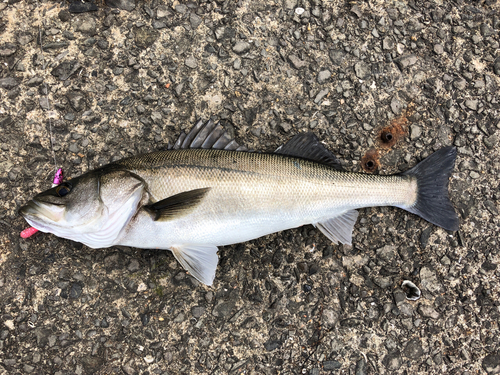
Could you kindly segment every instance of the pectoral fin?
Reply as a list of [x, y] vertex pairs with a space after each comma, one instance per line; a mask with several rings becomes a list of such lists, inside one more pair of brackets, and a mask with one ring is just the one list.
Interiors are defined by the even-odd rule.
[[321, 232], [327, 236], [330, 240], [336, 244], [339, 242], [343, 244], [352, 245], [352, 236], [353, 228], [356, 222], [359, 213], [355, 210], [350, 210], [339, 216], [335, 217], [323, 222], [317, 223], [316, 225]]
[[211, 286], [215, 277], [215, 274], [218, 262], [217, 247], [213, 245], [184, 244], [180, 245], [172, 246], [171, 249], [175, 257], [184, 268], [194, 277], [201, 282], [209, 286]]
[[180, 193], [167, 198], [150, 205], [144, 206], [144, 208], [151, 212], [155, 221], [162, 220], [168, 220], [179, 215], [185, 214], [198, 205], [211, 188], [203, 188], [201, 189], [197, 189]]

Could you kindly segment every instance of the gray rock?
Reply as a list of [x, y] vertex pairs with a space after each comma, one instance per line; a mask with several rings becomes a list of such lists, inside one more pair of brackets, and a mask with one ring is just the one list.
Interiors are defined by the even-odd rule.
[[193, 29], [197, 29], [200, 25], [202, 22], [202, 18], [198, 16], [198, 15], [194, 13], [190, 13], [190, 24]]
[[84, 109], [86, 105], [85, 98], [85, 97], [82, 92], [76, 91], [71, 91], [66, 94], [66, 96], [70, 105], [74, 110], [78, 112]]
[[394, 96], [391, 101], [391, 109], [394, 114], [398, 115], [401, 113], [403, 105], [399, 99], [395, 96]]
[[382, 48], [385, 50], [392, 50], [394, 47], [394, 42], [392, 38], [388, 36], [386, 36], [383, 40], [382, 44]]
[[9, 90], [19, 85], [18, 81], [15, 78], [11, 77], [7, 77], [5, 78], [1, 78], [0, 81], [0, 87], [3, 89]]
[[232, 49], [235, 53], [240, 54], [242, 54], [250, 50], [251, 46], [250, 43], [249, 43], [245, 41], [238, 41], [233, 47]]
[[76, 31], [78, 31], [85, 34], [91, 35], [95, 35], [96, 33], [96, 28], [97, 28], [95, 19], [91, 16], [88, 16], [83, 18], [77, 23], [76, 27]]
[[464, 90], [466, 88], [467, 84], [466, 80], [462, 78], [458, 78], [453, 82], [453, 86], [457, 89], [460, 90]]
[[288, 59], [292, 65], [295, 69], [300, 69], [306, 66], [308, 64], [295, 55], [293, 55], [293, 54], [288, 56]]
[[297, 5], [297, 0], [285, 0], [285, 9], [290, 10], [294, 9]]
[[241, 60], [240, 58], [236, 58], [233, 63], [233, 65], [234, 69], [238, 70], [241, 69]]
[[196, 58], [192, 55], [191, 55], [185, 59], [185, 65], [190, 68], [193, 69], [197, 68], [197, 62]]
[[377, 276], [373, 278], [373, 282], [378, 286], [383, 289], [392, 286], [392, 279], [391, 277], [387, 277]]
[[397, 254], [397, 251], [395, 246], [391, 245], [387, 245], [383, 247], [376, 250], [376, 254], [379, 259], [385, 263], [390, 263], [394, 259]]
[[425, 289], [431, 293], [436, 294], [442, 290], [442, 286], [438, 279], [436, 274], [434, 270], [430, 269], [428, 266], [424, 266], [420, 271], [421, 287]]
[[329, 93], [329, 89], [328, 88], [324, 88], [326, 89], [321, 90], [316, 96], [314, 100], [315, 105], [316, 104], [319, 104], [324, 97]]
[[323, 364], [323, 369], [327, 371], [337, 370], [338, 369], [342, 367], [342, 365], [340, 362], [333, 360], [329, 360], [331, 361], [324, 361]]
[[419, 338], [415, 338], [411, 340], [410, 340], [403, 351], [403, 355], [408, 358], [411, 359], [416, 360], [420, 358], [423, 354], [423, 351], [421, 343]]
[[428, 305], [421, 304], [417, 309], [418, 313], [424, 317], [434, 319], [438, 319], [440, 315], [439, 314], [432, 306]]
[[482, 362], [482, 368], [489, 374], [500, 374], [500, 352], [495, 352], [497, 353], [491, 353], [489, 354], [485, 357], [484, 358]]
[[418, 60], [417, 56], [413, 54], [409, 54], [411, 55], [406, 55], [394, 60], [394, 61], [398, 66], [401, 70], [403, 70], [411, 66], [415, 65]]
[[317, 80], [319, 84], [322, 84], [326, 82], [331, 76], [331, 72], [328, 70], [323, 70], [318, 73]]
[[354, 65], [354, 70], [357, 77], [364, 80], [369, 78], [371, 75], [371, 69], [369, 65], [364, 62], [359, 62]]
[[331, 50], [329, 54], [329, 56], [334, 65], [339, 66], [337, 65], [341, 65], [345, 58], [345, 52], [341, 50]]
[[187, 9], [187, 6], [184, 4], [179, 4], [175, 6], [176, 13], [177, 12], [182, 14], [186, 13]]
[[444, 53], [444, 49], [442, 44], [435, 44], [433, 49], [436, 54], [439, 55], [443, 54]]
[[105, 0], [106, 5], [112, 8], [116, 8], [128, 11], [132, 11], [135, 7], [135, 0]]
[[145, 49], [153, 45], [159, 36], [159, 32], [152, 28], [145, 26], [138, 28], [134, 28], [135, 38], [135, 44], [140, 48]]
[[474, 99], [469, 99], [471, 100], [466, 100], [464, 104], [465, 104], [466, 107], [472, 110], [477, 111], [478, 107], [478, 100]]
[[232, 300], [230, 301], [222, 302], [215, 306], [211, 314], [217, 317], [228, 317], [234, 307], [235, 303], [236, 302]]
[[498, 142], [498, 138], [496, 134], [493, 134], [492, 136], [486, 137], [483, 138], [483, 142], [488, 149], [492, 149], [496, 146]]
[[0, 57], [5, 57], [13, 55], [17, 50], [17, 46], [15, 44], [9, 43], [7, 43], [0, 46]]
[[[493, 67], [494, 73], [499, 76], [500, 76], [500, 57], [498, 57], [494, 60]], [[1, 54], [1, 49], [0, 51], [0, 56]]]
[[422, 129], [420, 126], [416, 125], [411, 125], [410, 128], [410, 138], [411, 140], [415, 140], [419, 139], [422, 133]]
[[399, 351], [396, 350], [389, 353], [383, 358], [382, 362], [386, 368], [390, 371], [397, 371], [402, 366], [403, 362], [401, 355]]
[[139, 270], [140, 268], [140, 264], [138, 260], [136, 259], [132, 259], [127, 267], [128, 271], [131, 272], [135, 272]]
[[201, 306], [194, 306], [191, 310], [193, 317], [198, 319], [199, 318], [205, 313], [206, 309], [205, 307]]

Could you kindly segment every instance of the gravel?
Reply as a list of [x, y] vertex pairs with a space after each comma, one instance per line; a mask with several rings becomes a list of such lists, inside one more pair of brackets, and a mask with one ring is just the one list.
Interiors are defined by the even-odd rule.
[[[378, 2], [376, 8], [367, 3], [300, 1], [139, 2], [132, 0], [106, 0], [102, 2], [51, 3], [10, 1], [0, 3], [0, 200], [0, 373], [107, 374], [111, 373], [290, 374], [500, 373], [499, 204], [500, 60], [499, 52], [500, 14], [496, 2]], [[378, 174], [399, 174], [444, 145], [456, 145], [459, 154], [450, 182], [450, 196], [461, 218], [460, 232], [449, 233], [400, 209], [379, 207], [360, 210], [351, 246], [334, 245], [310, 225], [219, 249], [220, 261], [213, 287], [206, 288], [184, 272], [170, 252], [122, 247], [95, 249], [44, 233], [22, 240], [18, 233], [28, 226], [16, 212], [32, 195], [50, 187], [55, 162], [69, 178], [123, 157], [165, 149], [200, 118], [221, 121], [249, 149], [270, 153], [297, 133], [313, 130], [326, 147], [341, 159], [345, 170], [361, 172], [364, 154], [377, 155]], [[423, 292], [417, 301], [407, 300], [402, 282], [409, 279]], [[394, 146], [382, 144], [380, 133], [385, 126], [400, 130]]]

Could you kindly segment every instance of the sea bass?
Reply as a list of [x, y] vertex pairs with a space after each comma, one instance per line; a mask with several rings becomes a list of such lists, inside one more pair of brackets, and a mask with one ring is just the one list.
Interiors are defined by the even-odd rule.
[[456, 159], [456, 148], [450, 147], [442, 148], [403, 174], [385, 176], [345, 172], [339, 162], [318, 140], [313, 133], [298, 134], [273, 153], [245, 152], [228, 134], [220, 124], [199, 121], [187, 135], [183, 134], [171, 150], [150, 153], [120, 160], [91, 171], [65, 182], [36, 196], [20, 209], [20, 214], [36, 229], [79, 242], [95, 249], [119, 245], [141, 248], [168, 249], [191, 275], [207, 285], [212, 285], [218, 261], [217, 247], [247, 241], [276, 232], [309, 224], [314, 225], [334, 243], [351, 244], [353, 228], [358, 216], [356, 209], [374, 206], [395, 206], [415, 214], [436, 225], [451, 231], [458, 230], [459, 220], [448, 197], [448, 181]]

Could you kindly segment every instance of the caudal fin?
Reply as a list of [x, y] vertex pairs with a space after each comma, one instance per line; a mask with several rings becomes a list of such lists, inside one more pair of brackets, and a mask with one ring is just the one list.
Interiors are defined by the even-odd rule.
[[459, 226], [459, 219], [449, 199], [448, 192], [448, 181], [454, 166], [457, 152], [455, 147], [446, 147], [437, 151], [411, 169], [401, 175], [414, 176], [417, 180], [417, 198], [414, 204], [408, 207], [403, 207], [404, 209], [421, 217], [430, 222], [447, 230], [454, 231], [458, 230]]

